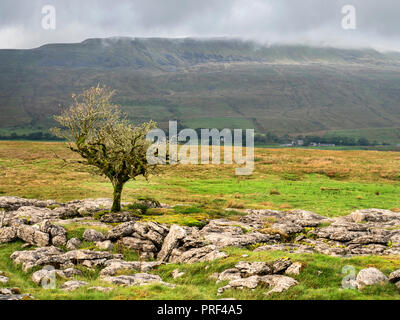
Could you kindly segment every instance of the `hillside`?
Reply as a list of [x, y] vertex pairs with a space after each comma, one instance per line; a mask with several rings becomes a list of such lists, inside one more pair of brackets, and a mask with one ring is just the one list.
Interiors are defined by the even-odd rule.
[[271, 131], [280, 134], [286, 134], [377, 128], [400, 128], [400, 55], [395, 53], [382, 53], [372, 50], [352, 50], [298, 46], [264, 46], [248, 41], [221, 39], [198, 40], [194, 39], [145, 39], [113, 38], [109, 39], [91, 39], [75, 44], [52, 44], [29, 50], [0, 50], [0, 132], [27, 132], [46, 129], [52, 125], [52, 115], [58, 112], [60, 105], [69, 105], [71, 92], [76, 92], [100, 82], [116, 89], [118, 93], [115, 99], [135, 121], [154, 119], [164, 127], [169, 120], [179, 119], [182, 125], [195, 128], [206, 127], [255, 128], [260, 132]]

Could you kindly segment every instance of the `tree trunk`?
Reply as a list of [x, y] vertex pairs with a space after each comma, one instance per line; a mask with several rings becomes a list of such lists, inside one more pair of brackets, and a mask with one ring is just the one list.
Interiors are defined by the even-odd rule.
[[122, 191], [124, 184], [125, 183], [116, 182], [114, 183], [113, 184], [114, 188], [113, 199], [113, 204], [111, 210], [111, 212], [115, 213], [121, 211], [121, 199]]

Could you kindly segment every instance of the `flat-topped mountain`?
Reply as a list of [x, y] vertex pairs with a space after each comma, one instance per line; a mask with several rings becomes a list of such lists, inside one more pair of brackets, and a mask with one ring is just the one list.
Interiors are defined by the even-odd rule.
[[183, 126], [198, 128], [208, 127], [253, 128], [260, 132], [302, 133], [348, 129], [393, 128], [400, 127], [400, 53], [381, 53], [371, 49], [341, 49], [337, 48], [279, 45], [269, 46], [250, 41], [220, 38], [211, 39], [110, 38], [106, 39], [89, 39], [80, 43], [66, 44], [50, 44], [30, 50], [0, 50], [0, 132], [27, 132], [37, 130], [44, 130], [53, 125], [51, 116], [59, 111], [59, 105], [69, 105], [71, 93], [80, 91], [98, 83], [105, 84], [117, 90], [116, 100], [136, 122], [152, 119], [164, 126], [170, 120], [178, 119]]

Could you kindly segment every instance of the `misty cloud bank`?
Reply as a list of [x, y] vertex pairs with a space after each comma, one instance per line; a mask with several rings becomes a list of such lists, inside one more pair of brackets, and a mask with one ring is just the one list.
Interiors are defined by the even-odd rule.
[[[88, 38], [99, 38], [119, 36], [138, 37], [229, 37], [255, 40], [267, 44], [281, 43], [347, 47], [373, 47], [380, 50], [400, 50], [400, 2], [396, 0], [245, 0], [120, 0], [116, 1], [102, 0], [1, 0], [0, 5], [0, 48], [32, 48], [48, 43], [80, 42]], [[341, 25], [343, 15], [341, 11], [343, 6], [349, 4], [355, 6], [357, 13], [357, 30], [344, 30]], [[41, 25], [42, 17], [41, 9], [45, 5], [52, 5], [56, 8], [57, 30], [44, 30]]]

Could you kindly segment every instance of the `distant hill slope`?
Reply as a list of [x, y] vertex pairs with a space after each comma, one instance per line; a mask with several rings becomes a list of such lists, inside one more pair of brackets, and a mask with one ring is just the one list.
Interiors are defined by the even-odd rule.
[[253, 42], [227, 39], [146, 39], [113, 38], [109, 39], [90, 39], [77, 44], [52, 44], [29, 50], [0, 50], [0, 130], [44, 130], [52, 125], [52, 115], [58, 112], [59, 105], [69, 105], [71, 92], [78, 92], [100, 82], [116, 89], [118, 93], [115, 99], [135, 121], [154, 119], [164, 127], [168, 120], [179, 119], [183, 125], [194, 128], [205, 127], [255, 127], [259, 132], [298, 133], [366, 128], [400, 127], [400, 55], [396, 53], [382, 53], [372, 50], [350, 50], [301, 46], [262, 46]]

